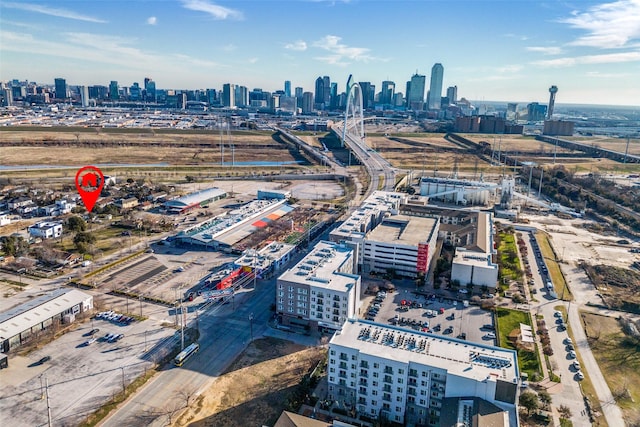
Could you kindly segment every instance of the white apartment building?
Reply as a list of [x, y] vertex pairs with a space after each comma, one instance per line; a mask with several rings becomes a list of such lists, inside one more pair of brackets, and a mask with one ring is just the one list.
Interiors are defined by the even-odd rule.
[[435, 251], [438, 234], [439, 218], [416, 217], [401, 215], [394, 215], [383, 219], [381, 223], [365, 237], [362, 266], [363, 274], [372, 272], [383, 273], [392, 270], [399, 275], [407, 277], [415, 277], [419, 274], [425, 274], [429, 269]]
[[476, 286], [485, 286], [491, 289], [495, 289], [498, 281], [498, 265], [493, 262], [493, 256], [496, 252], [493, 239], [494, 231], [493, 218], [491, 213], [485, 212], [479, 212], [477, 217], [475, 241], [475, 245], [466, 247], [456, 247], [452, 265], [451, 281], [458, 280], [461, 286], [466, 286], [469, 284]]
[[321, 240], [301, 261], [278, 277], [276, 293], [276, 311], [281, 324], [287, 326], [302, 326], [321, 330], [334, 331], [340, 329], [347, 319], [355, 317], [360, 304], [359, 296], [361, 283], [360, 276], [353, 274], [355, 266], [353, 250], [345, 245]]
[[30, 235], [35, 238], [47, 239], [50, 238], [56, 238], [61, 236], [63, 228], [62, 223], [58, 222], [48, 221], [42, 221], [44, 222], [39, 222], [27, 228]]
[[516, 408], [519, 386], [519, 371], [515, 351], [377, 323], [352, 319], [345, 323], [342, 329], [335, 333], [329, 344], [328, 381], [328, 400], [336, 402], [338, 406], [374, 418], [380, 417], [398, 423], [410, 426], [439, 426], [441, 412], [451, 409], [443, 407], [444, 399], [455, 398], [480, 398], [496, 406], [500, 410], [508, 413], [509, 425], [518, 426], [518, 417]]

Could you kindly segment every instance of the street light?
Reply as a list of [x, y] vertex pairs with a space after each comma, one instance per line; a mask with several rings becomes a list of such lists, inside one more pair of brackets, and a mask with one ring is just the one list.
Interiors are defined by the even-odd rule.
[[252, 312], [249, 316], [250, 328], [250, 341], [254, 340], [253, 339], [253, 326], [252, 328], [254, 316]]

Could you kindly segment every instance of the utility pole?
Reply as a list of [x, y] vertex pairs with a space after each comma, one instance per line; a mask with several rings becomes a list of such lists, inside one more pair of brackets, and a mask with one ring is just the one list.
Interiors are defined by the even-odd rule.
[[181, 303], [180, 307], [181, 309], [181, 350], [184, 350], [184, 326], [185, 322], [184, 313], [184, 306], [182, 302]]
[[541, 192], [543, 176], [544, 169], [541, 166], [540, 173], [540, 178], [538, 194], [538, 198], [540, 198], [541, 194]]
[[52, 427], [52, 422], [51, 411], [49, 395], [48, 388], [48, 380], [45, 376], [45, 384], [46, 402], [47, 406], [48, 422], [48, 427]]

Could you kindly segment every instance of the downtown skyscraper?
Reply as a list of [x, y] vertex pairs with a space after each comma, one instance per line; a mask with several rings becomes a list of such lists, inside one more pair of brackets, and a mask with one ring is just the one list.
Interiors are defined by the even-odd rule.
[[420, 75], [416, 72], [407, 83], [407, 109], [418, 111], [423, 109], [424, 103], [424, 99], [426, 78], [424, 75]]
[[439, 110], [441, 107], [441, 103], [443, 83], [443, 77], [444, 69], [441, 63], [436, 63], [432, 68], [431, 73], [430, 86], [427, 107], [430, 110]]

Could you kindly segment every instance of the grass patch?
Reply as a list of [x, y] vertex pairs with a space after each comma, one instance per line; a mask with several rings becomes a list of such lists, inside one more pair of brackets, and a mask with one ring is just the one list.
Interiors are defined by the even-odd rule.
[[587, 312], [580, 312], [593, 354], [613, 395], [621, 409], [628, 425], [637, 425], [640, 421], [640, 377], [640, 339], [625, 335], [619, 321], [613, 318], [602, 316]]
[[521, 373], [527, 373], [531, 381], [534, 381], [542, 375], [540, 362], [537, 351], [532, 352], [521, 348], [517, 348], [509, 338], [509, 334], [515, 329], [519, 329], [520, 322], [531, 326], [532, 324], [530, 313], [521, 311], [502, 308], [496, 308], [496, 319], [498, 327], [498, 331], [499, 345], [504, 348], [513, 349], [517, 351], [519, 368]]
[[571, 292], [566, 283], [564, 276], [561, 271], [557, 261], [557, 257], [552, 247], [547, 234], [540, 232], [536, 232], [535, 236], [549, 272], [549, 274], [553, 283], [555, 291], [562, 300], [567, 301], [574, 300]]

